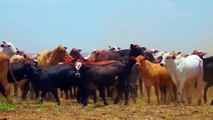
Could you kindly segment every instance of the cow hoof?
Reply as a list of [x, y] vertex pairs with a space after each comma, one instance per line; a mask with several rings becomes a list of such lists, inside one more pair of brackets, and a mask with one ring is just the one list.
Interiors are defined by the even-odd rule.
[[128, 105], [127, 101], [126, 103], [125, 101], [124, 105]]
[[181, 104], [180, 100], [179, 102], [178, 100], [176, 103], [176, 106], [180, 106]]
[[108, 103], [103, 104], [106, 106], [108, 106]]
[[213, 99], [211, 102], [211, 105], [213, 105]]

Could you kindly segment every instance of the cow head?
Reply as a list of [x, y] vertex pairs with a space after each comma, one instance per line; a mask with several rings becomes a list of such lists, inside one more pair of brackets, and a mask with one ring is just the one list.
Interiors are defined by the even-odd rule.
[[109, 46], [109, 51], [119, 51], [121, 48], [120, 47], [112, 46], [109, 45], [108, 48]]
[[147, 58], [141, 55], [139, 55], [139, 56], [135, 58], [136, 62], [136, 66], [139, 67], [144, 64], [144, 63]]
[[10, 57], [11, 57], [16, 54], [18, 53], [18, 51], [13, 45], [13, 44], [8, 42], [2, 41], [3, 43], [2, 45], [1, 43], [2, 51], [8, 55]]
[[60, 62], [64, 62], [64, 58], [65, 60], [67, 56], [70, 56], [66, 51], [67, 48], [63, 46], [59, 45], [57, 48], [50, 52], [48, 52], [48, 56], [50, 56], [49, 63], [49, 65], [55, 65], [59, 63]]
[[81, 77], [80, 71], [82, 64], [82, 62], [76, 62], [75, 65], [76, 71], [75, 76], [79, 78], [80, 77]]
[[135, 44], [130, 44], [130, 49], [129, 56], [133, 56], [137, 57], [139, 55], [144, 55], [144, 52], [140, 46], [136, 44], [134, 45]]
[[198, 55], [200, 58], [204, 58], [202, 57], [207, 54], [206, 52], [198, 51], [199, 50], [195, 50], [190, 54], [194, 55]]
[[167, 66], [165, 65], [176, 58], [176, 56], [174, 54], [170, 53], [165, 53], [162, 58], [162, 60], [160, 64], [162, 66]]
[[70, 51], [69, 55], [73, 57], [75, 62], [76, 61], [79, 59], [83, 59], [84, 61], [84, 58], [81, 54], [80, 52], [83, 50], [74, 48]]

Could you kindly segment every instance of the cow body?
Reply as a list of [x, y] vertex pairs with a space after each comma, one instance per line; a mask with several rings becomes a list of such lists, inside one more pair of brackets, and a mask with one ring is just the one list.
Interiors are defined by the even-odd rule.
[[70, 86], [76, 84], [75, 77], [75, 68], [76, 67], [65, 64], [61, 64], [63, 65], [58, 65], [47, 67], [36, 67], [32, 66], [29, 71], [27, 75], [27, 77], [31, 82], [33, 87], [34, 87], [36, 94], [37, 99], [40, 91], [42, 92], [41, 101], [42, 102], [44, 97], [45, 97], [47, 92], [52, 92], [52, 93], [56, 100], [59, 105], [60, 103], [56, 90], [56, 88], [60, 88], [64, 90], [68, 89]]
[[159, 97], [159, 88], [163, 86], [167, 86], [169, 90], [169, 97], [171, 101], [173, 87], [172, 84], [172, 80], [170, 75], [165, 68], [160, 66], [160, 64], [152, 63], [149, 61], [144, 58], [146, 57], [140, 56], [136, 57], [138, 68], [141, 74], [140, 74], [143, 80], [144, 80], [144, 84], [146, 88], [148, 97], [148, 103], [150, 103], [150, 87], [153, 86], [154, 86], [155, 90], [155, 93], [157, 97], [157, 104], [161, 103], [160, 102]]
[[6, 97], [10, 87], [7, 77], [9, 66], [9, 59], [7, 55], [5, 53], [1, 52], [0, 53], [0, 91], [3, 95], [4, 96]]
[[165, 65], [166, 69], [167, 69], [171, 76], [173, 81], [177, 87], [177, 102], [178, 104], [181, 103], [181, 98], [183, 91], [183, 87], [187, 88], [186, 89], [186, 93], [188, 98], [188, 103], [191, 103], [191, 97], [192, 92], [191, 89], [196, 88], [197, 88], [199, 97], [199, 102], [198, 100], [199, 105], [201, 102], [201, 98], [203, 83], [203, 62], [198, 56], [194, 55], [189, 56], [185, 58], [181, 57], [174, 59], [176, 58], [169, 53], [167, 53], [163, 55], [163, 59], [161, 63], [161, 65]]

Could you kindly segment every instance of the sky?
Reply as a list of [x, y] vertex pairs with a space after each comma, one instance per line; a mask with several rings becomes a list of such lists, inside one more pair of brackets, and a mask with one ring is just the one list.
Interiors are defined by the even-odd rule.
[[68, 46], [68, 51], [74, 48], [82, 49], [83, 52], [90, 52], [94, 49], [107, 49], [109, 45], [114, 45], [123, 48], [128, 48], [131, 43], [146, 47], [152, 49], [165, 50], [169, 51], [174, 50], [189, 53], [195, 49], [202, 50], [213, 54], [213, 0], [0, 0], [0, 41], [4, 40], [12, 43], [18, 48], [30, 53], [36, 53], [45, 50], [51, 50], [60, 45]]

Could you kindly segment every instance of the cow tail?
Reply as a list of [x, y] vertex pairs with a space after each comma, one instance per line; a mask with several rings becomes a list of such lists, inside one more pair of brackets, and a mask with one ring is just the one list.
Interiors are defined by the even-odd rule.
[[[197, 83], [201, 84], [199, 82], [203, 81], [203, 62], [201, 59], [202, 62], [199, 63], [199, 68], [201, 75], [200, 76], [202, 79], [197, 79], [195, 82], [195, 88], [197, 88]], [[200, 80], [202, 81], [197, 81]]]

